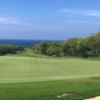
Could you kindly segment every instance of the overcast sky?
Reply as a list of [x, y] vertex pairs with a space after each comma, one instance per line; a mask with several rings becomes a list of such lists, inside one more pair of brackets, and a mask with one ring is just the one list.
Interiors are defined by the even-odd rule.
[[17, 39], [44, 40], [65, 40], [71, 37], [85, 37], [91, 35], [91, 33], [97, 33], [100, 29], [100, 0], [1, 0], [0, 3], [0, 39]]

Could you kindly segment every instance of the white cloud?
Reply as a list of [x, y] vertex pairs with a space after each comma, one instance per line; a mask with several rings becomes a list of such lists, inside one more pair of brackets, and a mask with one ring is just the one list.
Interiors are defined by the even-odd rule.
[[89, 23], [87, 21], [83, 21], [73, 20], [68, 20], [65, 22], [74, 24], [79, 23]]
[[67, 20], [66, 23], [75, 24], [81, 24], [79, 23], [84, 24], [84, 23], [87, 24], [100, 24], [100, 22], [95, 21], [97, 22], [94, 21], [90, 22], [92, 21], [87, 21], [75, 20]]
[[[19, 18], [7, 18], [7, 17], [2, 17], [2, 16], [0, 16], [0, 27], [2, 27], [2, 29], [7, 29], [7, 30], [24, 30], [24, 31], [34, 31], [35, 30], [35, 31], [41, 31], [41, 30], [52, 30], [53, 29], [53, 30], [59, 30], [59, 29], [62, 29], [62, 30], [66, 28], [63, 28], [63, 27], [49, 26], [49, 25], [37, 25], [37, 24], [33, 24], [33, 23], [26, 23], [26, 22], [21, 22], [19, 19]], [[5, 28], [6, 27], [6, 28]], [[1, 29], [1, 28], [0, 29]]]
[[71, 12], [73, 11], [70, 9], [63, 9], [59, 10], [61, 12], [59, 13]]
[[12, 18], [8, 18], [0, 17], [0, 23], [5, 24], [19, 24], [21, 22]]
[[58, 10], [61, 12], [59, 13], [67, 13], [79, 15], [90, 16], [100, 17], [100, 11], [98, 10], [77, 10], [67, 9]]
[[100, 11], [92, 10], [91, 11], [87, 11], [86, 14], [88, 16], [96, 16], [100, 17]]

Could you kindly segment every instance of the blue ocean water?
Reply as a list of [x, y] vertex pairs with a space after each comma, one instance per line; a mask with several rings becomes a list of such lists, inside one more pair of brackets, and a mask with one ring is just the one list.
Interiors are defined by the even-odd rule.
[[28, 48], [28, 43], [33, 44], [31, 45], [39, 44], [44, 41], [45, 42], [55, 42], [60, 43], [65, 41], [53, 40], [22, 40], [8, 39], [0, 39], [0, 45], [16, 45], [17, 46], [22, 45], [24, 48]]

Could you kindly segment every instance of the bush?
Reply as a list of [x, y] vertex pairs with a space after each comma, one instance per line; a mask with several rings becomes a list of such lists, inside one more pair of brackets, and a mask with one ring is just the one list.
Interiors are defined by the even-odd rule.
[[17, 52], [15, 51], [20, 51], [24, 50], [23, 46], [19, 46], [11, 45], [0, 45], [0, 55], [4, 55], [9, 53], [13, 54]]

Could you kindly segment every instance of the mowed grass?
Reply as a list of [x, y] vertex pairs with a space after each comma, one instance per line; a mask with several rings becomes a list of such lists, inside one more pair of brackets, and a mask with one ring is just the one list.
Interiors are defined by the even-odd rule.
[[[0, 86], [0, 100], [84, 100], [82, 99], [87, 98], [94, 97], [100, 95], [100, 78], [86, 78], [88, 79], [83, 79], [67, 80], [62, 80], [50, 81], [36, 82], [32, 82], [16, 83], [7, 83], [5, 84], [1, 83]], [[69, 94], [63, 97], [62, 95], [65, 94], [65, 93]], [[60, 96], [60, 98], [57, 97]]]
[[30, 82], [43, 81], [54, 80], [71, 79], [81, 78], [88, 77], [100, 76], [100, 62], [98, 61], [78, 60], [80, 59], [53, 59], [39, 58], [21, 57], [17, 57], [5, 56], [1, 56], [0, 59], [0, 83], [4, 83], [23, 82]]
[[[85, 98], [88, 98], [100, 95], [100, 62], [98, 61], [89, 60], [83, 59], [75, 59], [69, 58], [63, 59], [59, 58], [39, 58], [38, 56], [34, 58], [29, 56], [25, 57], [26, 51], [25, 51], [18, 55], [24, 55], [24, 57], [22, 56], [14, 55], [0, 56], [0, 100], [81, 100]], [[63, 97], [64, 96], [61, 96], [65, 93], [70, 94]], [[60, 98], [56, 97], [59, 96], [60, 96]]]

